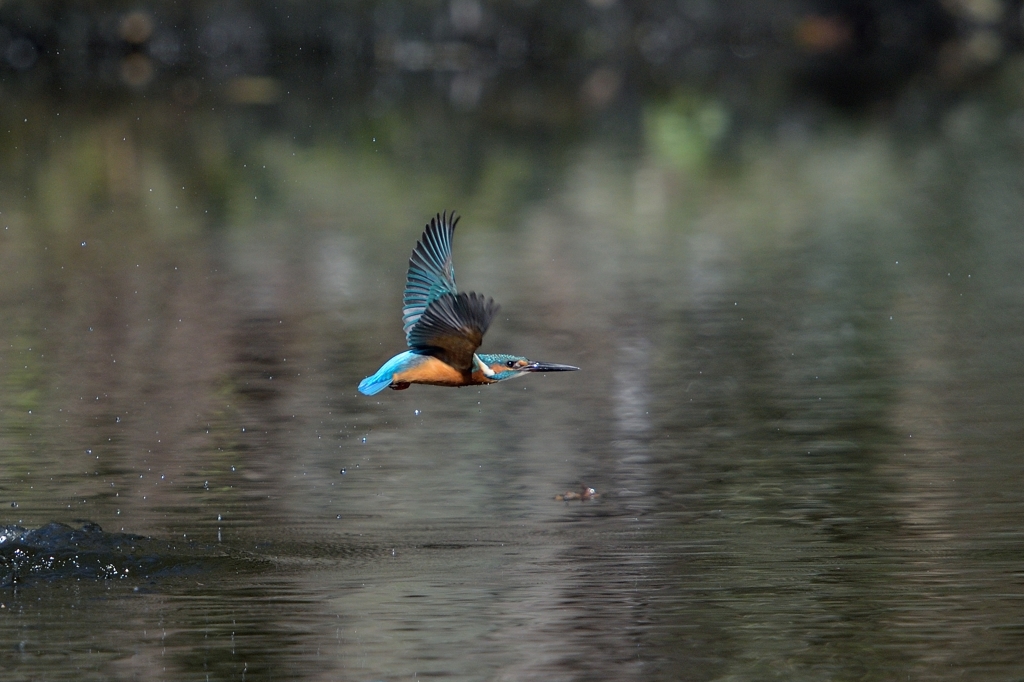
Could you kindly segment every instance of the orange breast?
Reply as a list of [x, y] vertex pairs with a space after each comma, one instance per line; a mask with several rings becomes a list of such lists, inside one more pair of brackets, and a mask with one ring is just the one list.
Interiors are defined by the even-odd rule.
[[413, 367], [397, 373], [393, 377], [393, 383], [403, 382], [447, 386], [462, 386], [471, 383], [470, 378], [449, 365], [431, 356], [424, 356], [424, 360]]

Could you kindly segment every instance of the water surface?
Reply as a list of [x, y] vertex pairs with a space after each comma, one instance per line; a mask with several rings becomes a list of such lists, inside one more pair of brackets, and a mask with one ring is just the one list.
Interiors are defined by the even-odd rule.
[[[1006, 680], [1024, 676], [1024, 493], [1020, 492], [1024, 347], [1021, 141], [1003, 104], [982, 99], [953, 109], [937, 129], [910, 142], [885, 124], [797, 126], [736, 140], [724, 159], [693, 143], [686, 119], [650, 104], [626, 127], [614, 116], [571, 139], [491, 135], [449, 112], [414, 109], [386, 122], [362, 113], [313, 112], [330, 122], [315, 129], [274, 110], [119, 103], [106, 108], [25, 99], [7, 109], [0, 202], [0, 523], [36, 528], [53, 521], [151, 538], [172, 561], [103, 578], [73, 571], [0, 587], [0, 660], [9, 680], [530, 679], [844, 680], [849, 679]], [[581, 366], [582, 372], [533, 376], [497, 386], [451, 390], [426, 387], [362, 397], [355, 385], [403, 347], [399, 304], [408, 254], [431, 214], [453, 207], [463, 213], [454, 248], [459, 287], [492, 295], [503, 305], [482, 349]], [[594, 501], [559, 502], [554, 496], [586, 485], [600, 492]]]

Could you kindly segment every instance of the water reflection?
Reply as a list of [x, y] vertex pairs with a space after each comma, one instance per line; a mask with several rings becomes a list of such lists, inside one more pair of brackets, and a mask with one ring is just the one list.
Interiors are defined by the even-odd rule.
[[[710, 161], [713, 104], [693, 99], [655, 106], [622, 136], [519, 146], [453, 125], [447, 111], [424, 105], [415, 119], [357, 117], [339, 132], [295, 132], [293, 120], [133, 106], [100, 113], [34, 102], [28, 124], [11, 115], [0, 193], [0, 495], [6, 525], [90, 519], [106, 528], [204, 547], [225, 561], [155, 582], [59, 580], [49, 589], [8, 589], [0, 594], [3, 667], [24, 678], [87, 674], [117, 679], [450, 678], [785, 679], [853, 676], [1000, 679], [1019, 668], [1020, 528], [1024, 502], [1011, 483], [1019, 478], [1020, 335], [1019, 145], [996, 100], [954, 113], [934, 138], [900, 146], [883, 125], [740, 142], [727, 165]], [[419, 387], [365, 399], [354, 386], [403, 342], [397, 321], [408, 248], [434, 211], [455, 206], [466, 215], [456, 246], [460, 284], [503, 301], [484, 350], [510, 348], [584, 367], [569, 377], [451, 392]], [[599, 489], [599, 499], [569, 504], [552, 498], [583, 483]]]

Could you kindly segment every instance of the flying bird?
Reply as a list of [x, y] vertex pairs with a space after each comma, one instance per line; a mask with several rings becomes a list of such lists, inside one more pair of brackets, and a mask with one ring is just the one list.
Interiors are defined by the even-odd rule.
[[453, 233], [459, 218], [453, 213], [437, 214], [427, 225], [411, 256], [403, 300], [403, 324], [409, 349], [388, 360], [376, 373], [360, 382], [358, 390], [366, 395], [373, 395], [388, 387], [397, 390], [405, 390], [413, 383], [455, 387], [490, 384], [535, 372], [566, 371], [579, 370], [576, 366], [531, 361], [524, 357], [507, 354], [481, 354], [475, 353], [499, 307], [495, 300], [476, 293], [457, 292], [451, 250]]

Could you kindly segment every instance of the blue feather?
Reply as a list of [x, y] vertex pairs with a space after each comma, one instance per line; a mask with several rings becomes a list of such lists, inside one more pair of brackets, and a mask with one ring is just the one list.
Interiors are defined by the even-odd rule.
[[[525, 357], [507, 354], [479, 354], [477, 355], [484, 364], [492, 367], [495, 365], [504, 365], [509, 362], [522, 361], [529, 362]], [[512, 369], [500, 371], [490, 377], [492, 381], [501, 381], [519, 376], [524, 376], [523, 372]]]
[[392, 383], [394, 375], [399, 372], [404, 371], [426, 360], [426, 356], [417, 353], [413, 351], [406, 351], [395, 356], [389, 360], [373, 375], [362, 380], [357, 389], [365, 395], [374, 395], [385, 389]]
[[409, 334], [432, 302], [447, 293], [453, 294], [457, 293], [451, 250], [453, 233], [459, 218], [453, 213], [449, 214], [439, 214], [427, 225], [410, 258], [406, 287], [403, 298], [403, 327], [408, 339]]

